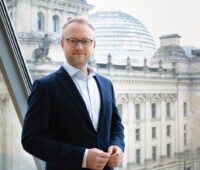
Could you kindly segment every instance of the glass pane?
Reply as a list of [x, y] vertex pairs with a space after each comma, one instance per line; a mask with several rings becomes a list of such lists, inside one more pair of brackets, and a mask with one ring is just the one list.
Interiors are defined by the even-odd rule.
[[[179, 1], [172, 1], [177, 4], [173, 5], [166, 0], [154, 2], [152, 1], [141, 0], [137, 2], [129, 0], [121, 1], [102, 1], [86, 0], [53, 1], [48, 4], [46, 0], [35, 1], [17, 1], [5, 0], [25, 59], [33, 80], [40, 78], [58, 69], [63, 63], [65, 59], [60, 43], [61, 28], [67, 20], [79, 15], [89, 16], [96, 28], [96, 37], [97, 45], [94, 55], [90, 64], [101, 74], [112, 80], [117, 98], [117, 102], [121, 111], [122, 119], [125, 129], [125, 138], [126, 146], [122, 169], [128, 169], [133, 170], [144, 169], [148, 170], [156, 168], [165, 169], [169, 167], [175, 167], [169, 170], [182, 169], [200, 169], [200, 122], [199, 100], [200, 102], [199, 82], [200, 48], [195, 46], [200, 45], [199, 32], [200, 28], [197, 24], [199, 14], [192, 13], [199, 10], [199, 0], [181, 1], [181, 8]], [[186, 35], [183, 34], [184, 29], [190, 38], [198, 40], [193, 44], [186, 42]], [[170, 34], [182, 23], [184, 24], [177, 34]], [[134, 12], [140, 12], [141, 20], [132, 14]], [[129, 12], [123, 8], [126, 3], [130, 7]], [[91, 15], [92, 8], [90, 5], [98, 4]], [[96, 13], [97, 9], [107, 10], [110, 12], [102, 12]], [[117, 6], [120, 8], [113, 12], [112, 6]], [[152, 153], [152, 147], [156, 147], [155, 152]], [[176, 25], [169, 25], [171, 20]], [[162, 26], [168, 30], [161, 31]], [[194, 36], [194, 30], [199, 30]], [[159, 20], [156, 26], [154, 21]], [[156, 9], [160, 9], [160, 14]], [[180, 17], [175, 20], [175, 16]], [[190, 27], [193, 31], [188, 31]], [[134, 139], [139, 139], [136, 143]], [[124, 100], [119, 101], [120, 97]], [[102, 8], [103, 4], [106, 9]], [[183, 8], [184, 12], [180, 12]], [[157, 96], [156, 100], [153, 96]], [[143, 10], [147, 8], [150, 10]]]
[[11, 99], [6, 86], [3, 78], [2, 77], [1, 72], [0, 74], [0, 169], [3, 170], [35, 170], [37, 169], [34, 161], [32, 156], [25, 152], [22, 147], [21, 142], [21, 126]]

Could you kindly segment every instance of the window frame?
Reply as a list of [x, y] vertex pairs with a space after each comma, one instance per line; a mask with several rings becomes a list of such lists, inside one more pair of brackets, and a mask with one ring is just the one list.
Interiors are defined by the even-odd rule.
[[57, 15], [53, 15], [52, 18], [52, 29], [53, 33], [59, 33], [60, 25], [60, 17]]
[[37, 31], [43, 31], [44, 33], [45, 29], [45, 17], [43, 13], [43, 11], [42, 13], [41, 11], [37, 13]]
[[135, 154], [136, 155], [135, 162], [138, 166], [139, 165], [141, 164], [141, 149], [136, 149]]
[[169, 118], [171, 117], [171, 104], [172, 103], [168, 102], [166, 104], [166, 117]]
[[187, 104], [188, 106], [187, 102], [183, 102], [183, 113], [184, 117], [187, 117], [187, 106], [188, 108]]
[[141, 134], [140, 129], [141, 128], [136, 128], [135, 131], [135, 141], [138, 142], [140, 141], [141, 136], [140, 132]]
[[167, 125], [166, 128], [166, 135], [167, 137], [171, 137], [171, 125]]
[[171, 144], [169, 142], [166, 147], [167, 147], [166, 150], [167, 153], [166, 154], [169, 159], [171, 156]]
[[137, 103], [135, 105], [135, 119], [137, 120], [141, 120], [141, 104]]
[[[8, 10], [5, 4], [4, 0], [0, 2], [0, 44], [1, 48], [0, 53], [0, 69], [5, 82], [12, 101], [21, 125], [23, 124], [23, 120], [25, 116], [27, 108], [27, 100], [29, 95], [31, 91], [32, 83], [32, 81], [24, 60], [19, 44], [17, 38], [16, 34], [14, 31], [8, 11]], [[33, 157], [35, 163], [38, 170], [45, 170], [45, 162], [41, 161], [37, 158]]]
[[151, 103], [151, 117], [152, 119], [156, 119], [156, 103]]
[[153, 127], [152, 128], [152, 139], [156, 139], [157, 135], [156, 133], [157, 129], [155, 126]]
[[157, 160], [157, 147], [156, 146], [152, 146], [152, 160], [155, 161]]

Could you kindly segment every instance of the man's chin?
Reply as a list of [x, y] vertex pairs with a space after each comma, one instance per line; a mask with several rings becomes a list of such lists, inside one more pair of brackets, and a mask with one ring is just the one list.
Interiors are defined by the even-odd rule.
[[78, 60], [80, 61], [73, 61], [72, 65], [77, 66], [83, 66], [87, 65], [88, 62], [86, 61], [82, 61]]
[[85, 57], [85, 55], [81, 54], [74, 54], [74, 57], [77, 58]]

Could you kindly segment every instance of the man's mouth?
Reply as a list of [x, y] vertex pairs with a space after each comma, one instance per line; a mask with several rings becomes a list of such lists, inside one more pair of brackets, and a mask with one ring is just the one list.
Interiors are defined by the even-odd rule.
[[72, 53], [75, 55], [83, 55], [83, 53]]

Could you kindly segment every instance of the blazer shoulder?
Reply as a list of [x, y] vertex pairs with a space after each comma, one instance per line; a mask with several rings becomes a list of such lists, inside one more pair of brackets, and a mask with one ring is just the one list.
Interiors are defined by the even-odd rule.
[[63, 67], [60, 68], [57, 70], [39, 79], [37, 79], [33, 82], [36, 83], [34, 82], [38, 82], [42, 84], [49, 84], [57, 82], [56, 81], [56, 77], [57, 77], [59, 73], [63, 71], [62, 68]]
[[112, 84], [111, 80], [110, 80], [107, 78], [97, 73], [96, 73], [95, 77], [96, 75], [97, 78], [105, 83], [107, 83]]
[[50, 86], [56, 83], [57, 82], [56, 78], [61, 71], [62, 73], [62, 66], [61, 68], [43, 77], [35, 80], [33, 83], [33, 86], [35, 84], [39, 84], [43, 86]]

